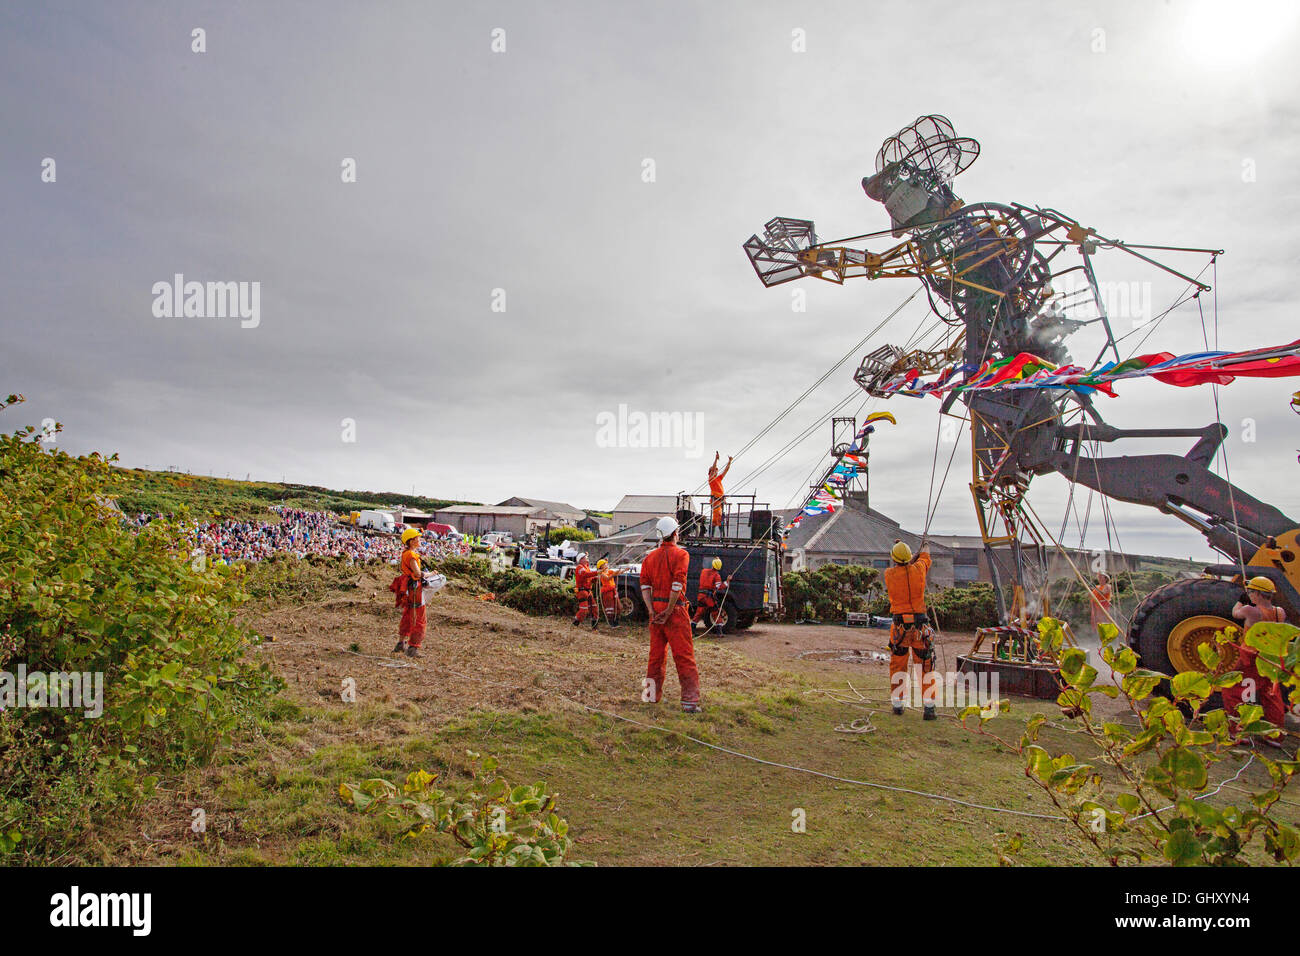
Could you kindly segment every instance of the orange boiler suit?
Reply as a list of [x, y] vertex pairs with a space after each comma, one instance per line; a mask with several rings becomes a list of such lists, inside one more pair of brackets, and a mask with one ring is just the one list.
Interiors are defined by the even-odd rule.
[[606, 567], [597, 572], [600, 591], [600, 604], [604, 611], [606, 618], [617, 625], [619, 616], [619, 608], [616, 590], [617, 579], [619, 571]]
[[407, 641], [410, 647], [417, 648], [421, 646], [426, 630], [426, 609], [423, 603], [423, 586], [421, 565], [418, 550], [408, 549], [402, 553], [400, 565], [406, 587], [401, 596], [404, 610], [399, 626], [399, 636]]
[[697, 608], [692, 618], [693, 622], [699, 621], [705, 614], [714, 610], [718, 605], [720, 596], [724, 588], [724, 584], [721, 574], [711, 567], [706, 567], [701, 570], [697, 595]]
[[666, 668], [666, 651], [671, 648], [680, 686], [682, 705], [699, 703], [700, 695], [699, 674], [694, 654], [691, 623], [684, 594], [689, 570], [689, 552], [670, 542], [664, 542], [646, 557], [641, 567], [640, 586], [651, 590], [651, 603], [656, 615], [665, 610], [672, 595], [677, 594], [677, 600], [664, 623], [654, 623], [653, 616], [649, 626], [650, 648], [646, 676], [652, 682], [653, 702], [658, 703], [662, 697]]
[[890, 659], [889, 668], [892, 705], [901, 706], [905, 701], [904, 684], [913, 656], [921, 664], [923, 703], [928, 707], [934, 704], [934, 686], [930, 676], [934, 666], [933, 634], [928, 621], [925, 589], [932, 558], [928, 551], [922, 551], [910, 564], [894, 565], [884, 571], [884, 579], [893, 617], [890, 633]]
[[594, 624], [596, 616], [596, 609], [592, 589], [597, 573], [587, 565], [579, 565], [575, 572], [575, 589], [578, 602], [575, 623], [581, 623], [590, 613]]
[[724, 492], [721, 475], [714, 475], [707, 478], [710, 491], [711, 517], [711, 527], [718, 527], [722, 526], [723, 516]]

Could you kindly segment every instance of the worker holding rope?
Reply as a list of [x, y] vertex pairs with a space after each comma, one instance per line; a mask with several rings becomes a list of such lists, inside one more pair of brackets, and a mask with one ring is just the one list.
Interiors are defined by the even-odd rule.
[[697, 713], [701, 711], [699, 675], [694, 655], [692, 628], [685, 595], [689, 565], [689, 553], [678, 545], [678, 523], [672, 516], [658, 518], [656, 530], [660, 537], [661, 544], [648, 554], [642, 564], [640, 575], [641, 594], [650, 618], [650, 649], [642, 700], [657, 703], [661, 700], [666, 669], [666, 651], [671, 648], [681, 690], [682, 712]]
[[896, 540], [891, 550], [893, 565], [884, 572], [884, 579], [892, 617], [890, 636], [890, 689], [892, 709], [895, 715], [903, 715], [912, 656], [921, 664], [922, 678], [923, 720], [936, 720], [934, 680], [932, 676], [934, 661], [933, 631], [930, 625], [925, 596], [928, 573], [933, 561], [930, 552], [923, 550], [914, 557], [910, 547], [901, 540]]
[[724, 580], [720, 573], [723, 563], [721, 558], [715, 557], [710, 565], [702, 568], [700, 574], [697, 593], [697, 606], [692, 619], [693, 626], [699, 623], [702, 617], [708, 626], [715, 627], [715, 633], [720, 636], [724, 633], [723, 625], [718, 623], [715, 614], [722, 602], [731, 581], [730, 576]]
[[575, 589], [577, 601], [576, 614], [571, 626], [579, 626], [589, 613], [591, 617], [591, 627], [594, 631], [598, 625], [597, 612], [593, 592], [593, 584], [597, 577], [597, 572], [590, 568], [588, 556], [584, 553], [578, 556], [575, 572]]
[[619, 627], [619, 604], [617, 594], [617, 579], [621, 571], [608, 567], [607, 559], [603, 558], [597, 561], [597, 575], [599, 583], [599, 590], [600, 604], [607, 622], [611, 628]]
[[726, 477], [734, 457], [729, 456], [726, 466], [719, 472], [718, 465], [720, 458], [720, 452], [715, 451], [715, 459], [708, 469], [708, 484], [710, 492], [711, 518], [710, 534], [714, 528], [719, 529], [719, 534], [723, 534], [723, 520], [725, 501], [725, 495], [722, 480]]

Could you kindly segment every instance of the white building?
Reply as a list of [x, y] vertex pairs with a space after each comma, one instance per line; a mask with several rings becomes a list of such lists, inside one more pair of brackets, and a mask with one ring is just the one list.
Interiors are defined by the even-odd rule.
[[677, 495], [624, 495], [613, 510], [612, 533], [616, 534], [649, 519], [670, 515], [675, 516], [677, 505]]

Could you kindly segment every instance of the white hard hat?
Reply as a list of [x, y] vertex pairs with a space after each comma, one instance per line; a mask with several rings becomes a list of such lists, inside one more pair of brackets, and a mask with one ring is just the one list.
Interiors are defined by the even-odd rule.
[[656, 531], [660, 538], [666, 538], [677, 532], [679, 527], [677, 520], [671, 516], [663, 516], [656, 522]]

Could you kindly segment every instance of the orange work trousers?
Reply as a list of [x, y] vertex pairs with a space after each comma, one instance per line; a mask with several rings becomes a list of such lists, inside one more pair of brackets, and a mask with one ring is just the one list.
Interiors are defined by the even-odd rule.
[[723, 522], [723, 507], [724, 499], [721, 497], [711, 497], [711, 527], [721, 527]]
[[692, 618], [692, 623], [697, 622], [708, 613], [710, 614], [718, 607], [718, 603], [712, 592], [700, 592], [697, 596], [697, 603], [695, 612]]
[[406, 603], [399, 626], [399, 636], [407, 641], [410, 647], [420, 647], [426, 632], [426, 607], [415, 603], [420, 600], [418, 593], [413, 600]]
[[612, 619], [613, 623], [617, 623], [619, 618], [619, 604], [617, 594], [614, 589], [602, 589], [600, 593], [600, 605], [608, 622]]
[[928, 707], [935, 704], [936, 688], [932, 677], [934, 661], [933, 643], [928, 627], [891, 625], [890, 646], [891, 655], [889, 665], [891, 704], [898, 706], [905, 704], [908, 696], [908, 677], [913, 657], [921, 666], [921, 687], [923, 704]]
[[588, 590], [576, 592], [578, 604], [575, 620], [580, 623], [589, 615], [595, 620], [597, 614], [594, 597], [592, 591]]
[[681, 699], [683, 704], [700, 702], [699, 675], [694, 653], [690, 618], [684, 606], [678, 605], [673, 610], [665, 624], [649, 624], [650, 650], [646, 675], [653, 683], [652, 689], [654, 702], [658, 703], [662, 696], [664, 680], [666, 675], [666, 652], [670, 647], [681, 690]]

